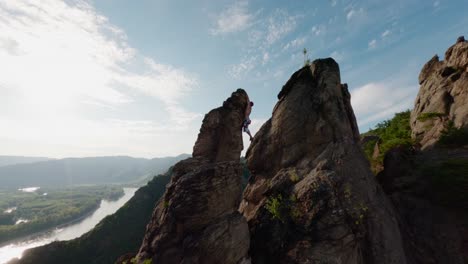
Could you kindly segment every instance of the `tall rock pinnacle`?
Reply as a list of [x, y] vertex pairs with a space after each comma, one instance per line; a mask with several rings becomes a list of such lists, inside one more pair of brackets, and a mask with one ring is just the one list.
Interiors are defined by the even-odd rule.
[[249, 236], [247, 222], [237, 210], [241, 199], [241, 173], [240, 154], [243, 148], [242, 143], [241, 125], [244, 117], [244, 112], [249, 98], [244, 90], [239, 89], [224, 102], [223, 106], [209, 112], [205, 117], [193, 151], [193, 157], [177, 163], [172, 170], [173, 175], [164, 195], [155, 208], [152, 218], [147, 227], [146, 234], [137, 257], [139, 263], [151, 258], [152, 263], [195, 263], [205, 264], [216, 263], [236, 264], [248, 261], [247, 253], [249, 248]]
[[318, 60], [294, 73], [278, 95], [279, 100], [274, 108], [272, 116], [260, 129], [247, 152], [247, 163], [252, 175], [246, 188], [240, 210], [248, 221], [251, 235], [251, 244], [250, 251], [253, 264], [275, 263], [406, 263], [397, 222], [391, 205], [375, 181], [359, 144], [359, 133], [350, 101], [350, 96], [346, 84], [341, 84], [338, 64], [332, 58]]

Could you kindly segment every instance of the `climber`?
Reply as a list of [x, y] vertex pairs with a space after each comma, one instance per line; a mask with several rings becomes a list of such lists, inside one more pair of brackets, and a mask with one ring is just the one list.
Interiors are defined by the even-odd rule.
[[253, 138], [250, 131], [248, 127], [251, 123], [249, 116], [252, 110], [252, 105], [253, 107], [254, 103], [250, 101], [251, 102], [248, 102], [245, 112], [245, 118], [242, 124], [243, 131], [246, 132], [249, 136], [251, 142], [253, 139]]

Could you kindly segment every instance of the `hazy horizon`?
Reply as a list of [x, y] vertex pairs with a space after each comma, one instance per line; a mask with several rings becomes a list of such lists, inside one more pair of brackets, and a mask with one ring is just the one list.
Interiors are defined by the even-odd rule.
[[[303, 1], [216, 1], [212, 0], [194, 1], [138, 1], [48, 0], [37, 2], [25, 0], [2, 0], [0, 4], [0, 141], [2, 154], [18, 156], [67, 157], [124, 156], [151, 158], [173, 156], [191, 152], [205, 113], [218, 106], [238, 87], [245, 88], [254, 103], [251, 129], [254, 134], [269, 117], [277, 100], [276, 95], [292, 74], [304, 64], [303, 48], [308, 49], [308, 59], [332, 57], [341, 65], [341, 83], [348, 83], [352, 98], [352, 103], [361, 132], [365, 132], [376, 123], [389, 118], [396, 112], [412, 108], [419, 88], [418, 75], [423, 65], [437, 53], [442, 60], [445, 51], [461, 35], [468, 36], [468, 2], [461, 0], [401, 0], [391, 1], [375, 0], [357, 1], [351, 0]], [[244, 151], [248, 146], [248, 140], [244, 135]]]
[[192, 155], [189, 153], [180, 153], [180, 154], [172, 156], [149, 157], [143, 157], [124, 155], [118, 155], [120, 154], [113, 155], [93, 156], [74, 156], [54, 157], [34, 156], [22, 156], [12, 155], [0, 154], [0, 159], [8, 157], [8, 158], [12, 157], [13, 158], [32, 158], [36, 159], [40, 158], [41, 159], [46, 159], [41, 161], [55, 160], [66, 159], [71, 159], [92, 158], [96, 158], [117, 157], [126, 157], [138, 159], [159, 159], [170, 158], [185, 155]]

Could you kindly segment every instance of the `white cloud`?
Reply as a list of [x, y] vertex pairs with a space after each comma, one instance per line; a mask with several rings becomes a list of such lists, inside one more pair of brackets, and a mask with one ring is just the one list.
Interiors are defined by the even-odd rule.
[[293, 16], [289, 15], [286, 11], [279, 9], [274, 12], [274, 14], [268, 18], [268, 26], [266, 38], [266, 42], [270, 45], [274, 43], [280, 39], [284, 37], [292, 31], [294, 30], [297, 24], [297, 16]]
[[181, 107], [178, 102], [180, 98], [189, 93], [192, 89], [198, 85], [197, 79], [193, 76], [181, 70], [168, 65], [159, 64], [148, 58], [147, 57], [144, 61], [148, 68], [148, 72], [144, 74], [125, 73], [115, 77], [116, 80], [141, 92], [146, 95], [152, 96], [160, 99], [164, 104], [169, 116], [174, 123], [178, 125], [183, 125], [188, 123], [201, 116], [198, 114], [188, 112]]
[[0, 38], [0, 50], [2, 50], [6, 52], [11, 55], [19, 55], [18, 45], [19, 47], [19, 45], [17, 41], [13, 39], [7, 38]]
[[332, 57], [334, 59], [339, 63], [343, 61], [344, 57], [344, 52], [337, 51], [333, 51], [330, 55], [330, 57]]
[[440, 1], [435, 1], [433, 4], [434, 7], [438, 7], [440, 5]]
[[[299, 16], [295, 15], [291, 15], [285, 10], [281, 9], [277, 9], [265, 17], [255, 21], [255, 27], [248, 32], [248, 40], [245, 46], [246, 50], [242, 53], [246, 54], [239, 63], [234, 64], [227, 66], [228, 73], [233, 79], [238, 79], [247, 74], [253, 69], [258, 66], [264, 65], [273, 58], [275, 58], [277, 45], [280, 46], [277, 48], [286, 47], [280, 41], [285, 39], [296, 27]], [[299, 45], [303, 40], [298, 39], [298, 40], [289, 44], [288, 48], [292, 45]]]
[[346, 15], [348, 21], [352, 19], [352, 18], [355, 14], [356, 11], [353, 9], [352, 9], [347, 13], [347, 17]]
[[268, 52], [266, 52], [263, 54], [262, 65], [264, 65], [270, 60], [270, 56]]
[[283, 76], [284, 74], [284, 70], [280, 69], [279, 69], [275, 71], [273, 75], [273, 77], [277, 79]]
[[364, 15], [364, 10], [363, 8], [357, 9], [351, 8], [347, 13], [346, 17], [348, 21], [352, 21], [351, 20], [360, 16]]
[[330, 0], [330, 3], [332, 7], [335, 7], [337, 3], [337, 0]]
[[317, 26], [313, 26], [312, 29], [312, 33], [316, 35], [316, 36], [321, 35], [325, 33], [326, 33], [326, 29], [325, 25], [319, 25]]
[[[178, 102], [199, 84], [197, 78], [181, 69], [157, 63], [142, 55], [128, 44], [125, 33], [110, 23], [107, 18], [98, 13], [88, 2], [79, 0], [72, 3], [62, 1], [48, 0], [38, 2], [22, 0], [1, 0], [0, 5], [0, 69], [1, 74], [0, 91], [4, 96], [0, 97], [0, 117], [4, 120], [15, 120], [18, 124], [11, 126], [26, 129], [25, 133], [35, 134], [34, 119], [50, 125], [43, 127], [40, 139], [25, 135], [42, 142], [29, 142], [32, 149], [34, 144], [53, 140], [56, 133], [71, 130], [81, 131], [81, 121], [86, 112], [90, 117], [90, 108], [100, 107], [109, 116], [112, 112], [138, 100], [139, 94], [150, 96], [155, 104], [160, 104], [165, 128], [179, 131], [184, 129], [200, 115], [185, 110]], [[5, 126], [1, 130], [0, 145], [12, 138], [21, 142], [13, 128]], [[107, 137], [116, 144], [123, 144], [117, 135], [123, 131], [112, 131]], [[100, 142], [91, 140], [91, 133], [89, 137], [78, 140], [83, 146], [90, 142]], [[102, 120], [88, 121], [96, 123], [96, 128]], [[137, 70], [131, 67], [135, 65], [142, 66]], [[127, 123], [130, 127], [136, 123]]]
[[375, 39], [371, 40], [368, 44], [368, 48], [370, 49], [372, 49], [376, 48], [377, 44], [377, 40]]
[[[12, 119], [2, 119], [0, 137], [2, 144], [2, 152], [14, 155], [25, 155], [21, 145], [26, 143], [28, 155], [37, 156], [46, 154], [51, 157], [75, 157], [117, 155], [129, 155], [139, 157], [149, 157], [175, 155], [188, 152], [187, 146], [192, 146], [197, 134], [188, 134], [182, 130], [175, 130], [172, 125], [150, 120], [133, 120], [105, 119], [98, 122], [84, 119], [62, 119], [46, 120], [33, 118], [24, 120]], [[6, 135], [5, 130], [11, 132]]]
[[242, 31], [248, 28], [251, 24], [254, 16], [248, 12], [248, 1], [238, 1], [219, 14], [216, 19], [216, 23], [215, 27], [210, 31], [214, 35], [230, 33]]
[[290, 49], [290, 48], [295, 49], [300, 47], [302, 48], [306, 41], [306, 37], [301, 37], [294, 39], [289, 42], [283, 47], [283, 51]]
[[406, 85], [398, 82], [379, 82], [377, 83], [369, 83], [363, 86], [351, 90], [351, 99], [353, 108], [357, 118], [358, 123], [361, 128], [380, 120], [391, 117], [394, 113], [412, 108], [414, 103], [414, 99], [418, 90], [417, 86]]
[[228, 72], [231, 77], [235, 79], [239, 79], [248, 73], [253, 69], [254, 69], [257, 64], [257, 55], [253, 57], [241, 59], [243, 60], [241, 62], [237, 64], [231, 65], [228, 67]]
[[[247, 52], [254, 53], [263, 52], [268, 49], [281, 40], [282, 40], [295, 29], [297, 25], [297, 21], [300, 16], [296, 15], [290, 15], [286, 10], [280, 9], [276, 9], [270, 14], [263, 18], [259, 18], [255, 23], [255, 27], [251, 29], [248, 33], [248, 40], [246, 44], [250, 50]], [[306, 41], [304, 40], [298, 39], [297, 42]]]
[[390, 30], [385, 30], [381, 35], [382, 38], [384, 38], [388, 36], [391, 32]]

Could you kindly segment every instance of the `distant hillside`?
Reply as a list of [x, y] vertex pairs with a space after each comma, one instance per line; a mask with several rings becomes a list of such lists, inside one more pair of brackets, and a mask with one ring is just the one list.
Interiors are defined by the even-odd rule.
[[42, 161], [51, 160], [50, 158], [42, 157], [34, 157], [14, 156], [6, 156], [0, 155], [0, 167], [5, 166], [11, 165], [18, 164], [32, 163]]
[[71, 158], [45, 161], [27, 164], [20, 164], [0, 167], [0, 186], [7, 188], [18, 188], [30, 186], [51, 187], [58, 187], [76, 185], [96, 184], [127, 183], [137, 182], [156, 174], [164, 173], [171, 166], [180, 160], [187, 158], [190, 155], [184, 154], [176, 157], [170, 157], [149, 159], [128, 157], [124, 156], [105, 157]]
[[121, 208], [114, 214], [105, 218], [93, 229], [79, 238], [69, 241], [54, 242], [50, 244], [29, 250], [27, 250], [21, 260], [11, 263], [33, 263], [38, 264], [45, 263], [50, 264], [61, 263], [76, 264], [80, 263], [99, 264], [114, 263], [118, 257], [126, 253], [137, 251], [156, 202], [164, 193], [166, 184], [169, 182], [171, 176], [169, 172], [164, 175], [156, 176], [145, 186], [139, 189], [131, 199]]

